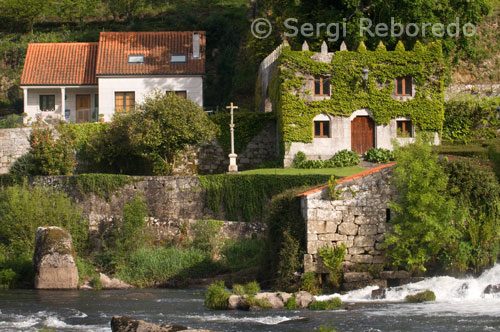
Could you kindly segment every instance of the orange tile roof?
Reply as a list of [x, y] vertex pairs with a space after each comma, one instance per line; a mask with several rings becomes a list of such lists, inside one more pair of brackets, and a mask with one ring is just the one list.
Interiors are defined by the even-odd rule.
[[[168, 75], [203, 74], [205, 70], [205, 31], [186, 31], [180, 32], [168, 31], [166, 32], [101, 32], [100, 37], [98, 58], [96, 74], [105, 76], [108, 75]], [[200, 36], [200, 49], [201, 57], [198, 59], [191, 59], [193, 36], [193, 32], [198, 32]], [[183, 54], [187, 55], [187, 63], [170, 63], [170, 56], [173, 54]], [[143, 64], [132, 64], [128, 63], [128, 56], [143, 54], [145, 59]]]
[[89, 43], [29, 43], [21, 80], [21, 85], [97, 85], [97, 79], [95, 74], [98, 43], [97, 42]]
[[[371, 174], [377, 173], [388, 167], [391, 167], [395, 165], [394, 161], [393, 163], [390, 163], [382, 165], [369, 169], [366, 170], [356, 174], [339, 179], [337, 182], [339, 184], [355, 180], [361, 178], [362, 178]], [[301, 193], [300, 193], [295, 197], [307, 196], [328, 187], [328, 185], [326, 185]]]

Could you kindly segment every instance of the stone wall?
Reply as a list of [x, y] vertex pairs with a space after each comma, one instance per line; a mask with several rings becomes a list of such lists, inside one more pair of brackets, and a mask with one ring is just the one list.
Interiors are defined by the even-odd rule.
[[[198, 220], [209, 218], [221, 220], [225, 219], [223, 212], [216, 216], [210, 210], [205, 207], [205, 194], [197, 177], [183, 176], [148, 177], [135, 177], [136, 181], [126, 185], [107, 198], [91, 193], [85, 194], [78, 189], [67, 176], [47, 176], [34, 178], [33, 183], [56, 188], [65, 191], [81, 208], [85, 217], [89, 220], [89, 231], [94, 232], [102, 232], [109, 227], [114, 219], [121, 217], [124, 204], [137, 195], [143, 195], [145, 200], [150, 217], [147, 224], [157, 240], [168, 241], [176, 238], [184, 230]], [[253, 236], [251, 234], [263, 235], [265, 230], [263, 225], [259, 223], [250, 223], [230, 221], [225, 223], [222, 232], [225, 237], [234, 239]]]
[[304, 268], [306, 272], [328, 273], [318, 254], [318, 249], [328, 246], [337, 246], [344, 242], [347, 248], [342, 271], [359, 273], [359, 266], [364, 265], [372, 266], [381, 270], [385, 261], [384, 252], [382, 248], [390, 217], [387, 202], [397, 199], [396, 190], [389, 182], [392, 175], [392, 164], [377, 167], [340, 180], [336, 189], [341, 191], [340, 198], [336, 200], [330, 199], [327, 186], [301, 194], [301, 208], [306, 222], [307, 236], [307, 251], [304, 257]]
[[[215, 141], [196, 148], [190, 148], [182, 155], [174, 171], [174, 175], [193, 175], [197, 172], [200, 174], [211, 174], [224, 173], [228, 171], [229, 161], [228, 155], [218, 143]], [[270, 121], [262, 130], [259, 134], [252, 138], [243, 151], [238, 154], [237, 161], [238, 169], [241, 171], [254, 168], [266, 161], [276, 159], [278, 155], [278, 148], [276, 130], [276, 121]]]
[[15, 128], [13, 129], [0, 129], [0, 174], [4, 174], [8, 172], [9, 167], [21, 156], [27, 152], [29, 148], [29, 139], [31, 128]]
[[[228, 155], [216, 141], [196, 147], [189, 148], [179, 156], [172, 175], [185, 175], [208, 174], [224, 173], [228, 170], [229, 160]], [[254, 168], [265, 161], [275, 159], [278, 155], [278, 149], [276, 131], [276, 121], [270, 121], [268, 125], [264, 127], [260, 133], [253, 137], [247, 146], [238, 156], [237, 161], [239, 170], [244, 170]], [[0, 129], [0, 174], [7, 174], [9, 168], [19, 157], [28, 152], [29, 148], [29, 139], [31, 128], [20, 128], [16, 129]]]
[[453, 84], [448, 87], [445, 92], [445, 101], [453, 98], [462, 96], [465, 94], [483, 97], [495, 97], [500, 96], [500, 83], [495, 84]]

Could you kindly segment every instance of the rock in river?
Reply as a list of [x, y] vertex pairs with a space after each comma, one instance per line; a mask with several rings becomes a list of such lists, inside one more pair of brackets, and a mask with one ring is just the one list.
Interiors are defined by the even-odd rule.
[[129, 317], [121, 316], [113, 316], [111, 322], [111, 326], [112, 332], [213, 332], [215, 331], [203, 330], [190, 330], [183, 326], [179, 325], [161, 324], [162, 325], [150, 323], [141, 320], [137, 320]]
[[35, 273], [35, 289], [76, 289], [78, 284], [79, 279], [76, 264], [76, 254], [74, 249], [71, 235], [65, 230], [59, 227], [51, 226], [47, 227], [39, 227], [35, 234], [35, 250], [33, 258], [33, 266]]

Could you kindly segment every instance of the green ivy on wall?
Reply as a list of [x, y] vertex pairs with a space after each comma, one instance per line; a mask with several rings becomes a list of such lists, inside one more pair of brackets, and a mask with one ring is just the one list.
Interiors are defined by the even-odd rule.
[[[406, 51], [403, 45], [400, 41], [394, 51], [387, 51], [382, 43], [373, 51], [368, 51], [362, 42], [357, 51], [340, 51], [333, 54], [331, 62], [325, 63], [316, 61], [310, 58], [316, 53], [309, 51], [293, 51], [288, 47], [284, 47], [279, 60], [279, 69], [275, 73], [270, 83], [269, 95], [277, 112], [279, 131], [282, 135], [281, 144], [285, 149], [288, 142], [311, 142], [313, 137], [313, 118], [317, 115], [323, 113], [335, 116], [350, 116], [354, 111], [365, 108], [370, 110], [377, 124], [388, 124], [391, 119], [398, 117], [409, 117], [417, 128], [423, 131], [441, 131], [444, 118], [444, 81], [447, 69], [444, 61], [440, 42], [434, 42], [425, 47], [418, 41], [412, 51]], [[321, 75], [330, 79], [331, 97], [320, 101], [306, 102], [305, 95], [313, 93], [305, 90], [304, 85], [308, 75], [314, 76]], [[392, 98], [395, 77], [411, 76], [416, 86], [416, 93], [412, 99], [403, 102]], [[368, 81], [365, 85], [361, 73], [366, 67], [370, 72]]]

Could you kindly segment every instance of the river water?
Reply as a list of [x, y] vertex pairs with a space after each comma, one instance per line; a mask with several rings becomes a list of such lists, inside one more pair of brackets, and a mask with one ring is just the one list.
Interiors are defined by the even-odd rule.
[[[167, 290], [81, 291], [56, 291], [12, 290], [0, 292], [0, 331], [35, 331], [44, 328], [60, 331], [110, 331], [110, 320], [113, 315], [123, 315], [158, 323], [175, 323], [194, 328], [204, 328], [220, 331], [314, 331], [319, 325], [328, 324], [343, 332], [408, 331], [430, 332], [469, 331], [500, 331], [500, 294], [484, 294], [483, 290], [490, 284], [500, 284], [500, 265], [497, 265], [478, 278], [458, 279], [447, 277], [430, 278], [420, 282], [388, 290], [386, 300], [371, 300], [371, 291], [378, 287], [370, 287], [340, 295], [345, 303], [352, 303], [347, 310], [321, 312], [305, 310], [272, 310], [256, 312], [226, 311], [210, 311], [203, 307], [203, 292], [194, 290]], [[403, 303], [405, 296], [426, 289], [434, 290], [437, 298], [436, 302], [420, 304]], [[336, 295], [332, 294], [318, 297], [322, 300]]]

